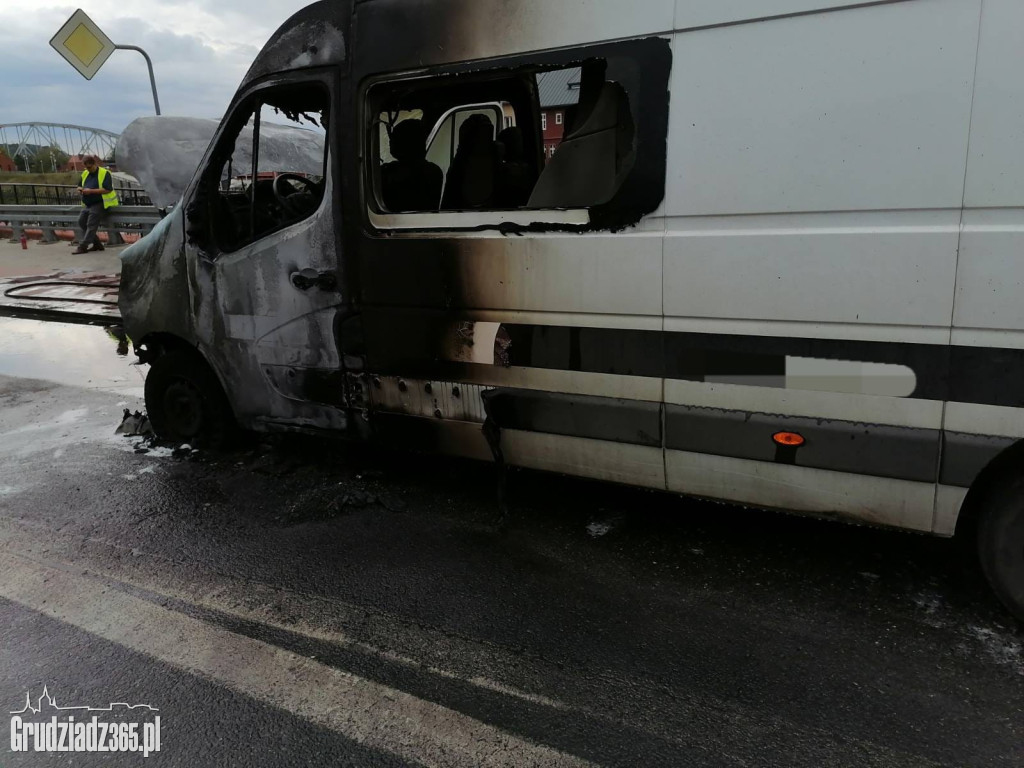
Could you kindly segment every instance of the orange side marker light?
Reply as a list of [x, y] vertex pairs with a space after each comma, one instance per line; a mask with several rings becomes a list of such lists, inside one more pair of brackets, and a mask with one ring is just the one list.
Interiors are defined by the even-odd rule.
[[779, 432], [773, 435], [773, 439], [775, 443], [782, 446], [799, 447], [805, 444], [806, 440], [802, 435], [792, 432]]

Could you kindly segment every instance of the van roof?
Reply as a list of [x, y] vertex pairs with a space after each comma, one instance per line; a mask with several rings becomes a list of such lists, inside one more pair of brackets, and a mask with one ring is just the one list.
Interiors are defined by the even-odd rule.
[[315, 66], [354, 64], [351, 74], [358, 78], [391, 71], [408, 70], [598, 43], [603, 41], [661, 35], [673, 29], [674, 0], [644, 0], [624, 14], [620, 0], [403, 0], [321, 0], [305, 7], [283, 23], [263, 48], [242, 82], [243, 87], [267, 75]]
[[346, 38], [352, 13], [353, 0], [319, 0], [294, 14], [279, 27], [257, 56], [243, 80], [242, 87], [267, 75], [315, 66], [339, 65], [345, 63], [349, 52]]

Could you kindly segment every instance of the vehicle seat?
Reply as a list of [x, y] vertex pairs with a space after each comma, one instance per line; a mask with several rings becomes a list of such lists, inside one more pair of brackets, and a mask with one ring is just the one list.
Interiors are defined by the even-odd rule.
[[486, 115], [476, 114], [466, 119], [459, 131], [459, 145], [449, 170], [442, 207], [447, 210], [469, 209], [491, 207], [496, 197], [497, 176], [499, 164], [497, 146], [494, 140], [494, 125]]
[[413, 119], [398, 123], [391, 132], [390, 149], [395, 161], [381, 166], [381, 183], [382, 201], [387, 210], [394, 212], [417, 211], [436, 211], [439, 206], [444, 179], [443, 171], [436, 165], [426, 160], [428, 132], [422, 121]]
[[497, 138], [501, 154], [501, 162], [499, 173], [497, 203], [500, 208], [517, 208], [527, 204], [536, 179], [535, 171], [526, 160], [522, 130], [517, 127], [511, 127], [502, 131]]

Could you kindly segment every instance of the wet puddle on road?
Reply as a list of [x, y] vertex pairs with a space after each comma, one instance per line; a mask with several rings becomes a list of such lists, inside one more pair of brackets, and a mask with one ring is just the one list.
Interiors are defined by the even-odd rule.
[[129, 342], [114, 331], [100, 327], [6, 318], [0, 318], [0, 375], [51, 381], [66, 385], [117, 392], [124, 395], [142, 397], [144, 380], [148, 366], [135, 365], [137, 359], [131, 350]]

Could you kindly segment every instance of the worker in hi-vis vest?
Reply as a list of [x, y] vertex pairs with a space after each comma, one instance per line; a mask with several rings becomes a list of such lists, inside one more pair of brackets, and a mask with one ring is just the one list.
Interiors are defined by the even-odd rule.
[[100, 251], [104, 249], [98, 238], [98, 229], [103, 223], [110, 208], [118, 206], [119, 202], [117, 195], [113, 188], [113, 176], [107, 169], [100, 166], [97, 157], [91, 155], [84, 158], [85, 169], [82, 173], [80, 191], [84, 208], [79, 218], [79, 227], [85, 232], [75, 253], [84, 253], [88, 251]]

